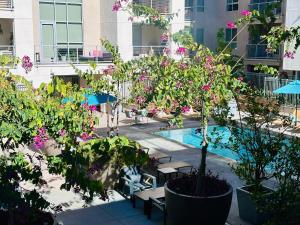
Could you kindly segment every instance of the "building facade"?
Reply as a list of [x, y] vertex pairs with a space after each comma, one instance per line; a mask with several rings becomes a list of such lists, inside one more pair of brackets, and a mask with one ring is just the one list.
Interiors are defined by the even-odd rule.
[[[49, 82], [53, 76], [59, 76], [66, 80], [81, 84], [82, 83], [76, 75], [71, 63], [80, 69], [85, 70], [89, 68], [88, 61], [95, 61], [100, 69], [106, 67], [110, 60], [102, 46], [100, 39], [105, 38], [117, 46], [121, 55], [124, 60], [129, 60], [135, 57], [139, 57], [151, 53], [161, 53], [166, 44], [160, 42], [161, 31], [154, 27], [142, 24], [141, 21], [133, 21], [129, 20], [130, 15], [125, 11], [113, 12], [111, 8], [116, 0], [6, 0], [0, 0], [0, 54], [14, 55], [21, 58], [27, 54], [32, 60], [34, 64], [31, 72], [26, 74], [20, 66], [12, 71], [23, 75], [29, 80], [33, 82], [34, 86], [37, 86], [43, 82]], [[167, 14], [177, 14], [170, 27], [170, 32], [176, 32], [184, 28], [184, 0], [133, 0], [134, 2], [147, 5], [157, 9], [162, 13]], [[172, 43], [168, 43], [168, 47], [177, 47]]]

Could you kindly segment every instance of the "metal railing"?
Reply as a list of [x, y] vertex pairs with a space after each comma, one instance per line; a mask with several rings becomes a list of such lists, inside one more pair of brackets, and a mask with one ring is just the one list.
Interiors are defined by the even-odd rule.
[[35, 62], [39, 64], [47, 64], [51, 63], [55, 64], [81, 63], [87, 63], [91, 61], [97, 62], [102, 61], [112, 61], [112, 55], [106, 51], [103, 50], [97, 46], [88, 46], [76, 47], [68, 46], [70, 47], [55, 45], [45, 45], [41, 46], [35, 46]]
[[[281, 1], [277, 0], [269, 0], [267, 1], [257, 3], [253, 3], [253, 1], [251, 1], [250, 5], [249, 3], [249, 8], [251, 11], [254, 10], [261, 12], [265, 11], [265, 10], [269, 5], [278, 3]], [[275, 8], [273, 13], [276, 15], [282, 14], [281, 13], [281, 5], [279, 8]]]
[[194, 8], [192, 7], [185, 7], [185, 21], [192, 21], [194, 18]]
[[169, 14], [170, 12], [170, 0], [133, 0], [133, 3], [144, 5], [148, 6], [155, 9], [162, 14]]
[[0, 55], [4, 55], [13, 56], [15, 55], [15, 47], [12, 45], [0, 45]]
[[274, 53], [268, 52], [267, 44], [248, 44], [247, 47], [247, 56], [248, 58], [257, 59], [279, 59], [279, 50]]
[[0, 0], [0, 10], [5, 9], [9, 9], [9, 10], [13, 9], [14, 4], [13, 6], [13, 0]]
[[248, 81], [249, 85], [253, 85], [255, 87], [259, 89], [264, 90], [265, 86], [265, 78], [272, 76], [268, 74], [259, 73], [249, 72], [247, 74], [246, 72], [247, 83]]
[[133, 46], [133, 56], [138, 56], [155, 55], [161, 55], [163, 54], [163, 50], [169, 46]]

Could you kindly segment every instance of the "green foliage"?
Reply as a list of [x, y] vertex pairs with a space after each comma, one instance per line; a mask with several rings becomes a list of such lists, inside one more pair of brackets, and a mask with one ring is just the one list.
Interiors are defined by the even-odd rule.
[[261, 64], [260, 64], [256, 66], [255, 66], [254, 70], [258, 72], [259, 72], [272, 75], [275, 76], [279, 75], [279, 71], [276, 68], [269, 66]]

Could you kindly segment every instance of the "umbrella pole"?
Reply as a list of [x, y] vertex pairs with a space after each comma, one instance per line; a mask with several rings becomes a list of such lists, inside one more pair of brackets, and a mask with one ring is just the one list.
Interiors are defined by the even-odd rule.
[[297, 122], [298, 118], [297, 118], [298, 104], [298, 95], [296, 95], [296, 106], [295, 115], [296, 113], [295, 118], [295, 126], [297, 126]]

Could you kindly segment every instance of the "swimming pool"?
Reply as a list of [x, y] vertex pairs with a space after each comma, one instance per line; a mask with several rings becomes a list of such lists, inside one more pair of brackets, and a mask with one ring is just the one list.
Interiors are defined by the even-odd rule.
[[[208, 129], [208, 135], [210, 139], [210, 143], [215, 143], [218, 138], [218, 145], [210, 144], [208, 148], [208, 151], [215, 154], [219, 155], [223, 157], [229, 158], [234, 160], [238, 160], [239, 156], [238, 158], [238, 154], [225, 147], [221, 144], [225, 144], [229, 142], [230, 132], [228, 128], [219, 126], [209, 126]], [[156, 132], [155, 134], [165, 138], [179, 142], [184, 144], [191, 145], [197, 148], [201, 148], [202, 139], [202, 135], [196, 133], [196, 128], [190, 128], [186, 129], [171, 130]]]

